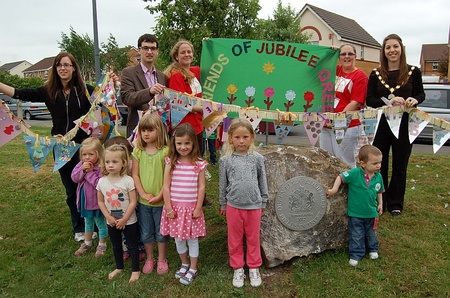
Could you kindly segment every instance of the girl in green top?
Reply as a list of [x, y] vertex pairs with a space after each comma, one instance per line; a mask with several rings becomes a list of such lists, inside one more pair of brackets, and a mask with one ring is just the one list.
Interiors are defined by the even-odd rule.
[[[146, 251], [147, 258], [142, 271], [145, 274], [150, 274], [157, 263], [157, 274], [165, 274], [169, 271], [166, 253], [169, 236], [163, 236], [160, 232], [160, 225], [162, 210], [164, 203], [162, 193], [163, 180], [165, 163], [164, 159], [168, 152], [168, 137], [166, 128], [160, 117], [155, 114], [146, 113], [141, 119], [138, 124], [138, 133], [136, 147], [133, 151], [132, 156], [132, 175], [138, 195], [138, 202], [140, 235]], [[157, 242], [158, 250], [158, 261], [156, 262], [153, 255], [153, 247], [155, 242]]]

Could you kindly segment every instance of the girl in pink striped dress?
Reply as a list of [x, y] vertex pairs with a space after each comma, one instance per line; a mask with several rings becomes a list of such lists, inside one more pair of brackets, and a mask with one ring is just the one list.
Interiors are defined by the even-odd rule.
[[205, 236], [206, 234], [204, 215], [202, 209], [202, 205], [205, 194], [205, 173], [207, 162], [199, 158], [199, 154], [200, 148], [197, 139], [195, 131], [190, 124], [181, 124], [174, 130], [165, 167], [163, 190], [164, 204], [160, 227], [162, 235], [169, 235], [175, 238], [176, 247], [182, 263], [181, 267], [175, 274], [175, 278], [179, 279], [180, 283], [187, 285], [191, 284], [197, 274], [197, 264], [199, 253], [199, 246], [198, 237]]

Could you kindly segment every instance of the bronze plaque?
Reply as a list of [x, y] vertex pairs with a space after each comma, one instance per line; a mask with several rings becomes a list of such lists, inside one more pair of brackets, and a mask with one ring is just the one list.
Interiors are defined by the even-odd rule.
[[322, 218], [326, 212], [327, 202], [326, 194], [321, 184], [314, 179], [304, 176], [298, 176], [286, 181], [279, 189], [275, 201], [276, 215], [283, 225], [292, 230], [300, 231], [309, 229], [315, 226]]

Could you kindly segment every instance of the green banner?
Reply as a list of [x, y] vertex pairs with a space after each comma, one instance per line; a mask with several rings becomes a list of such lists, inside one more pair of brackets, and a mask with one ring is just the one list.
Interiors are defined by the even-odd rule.
[[251, 106], [266, 110], [276, 110], [294, 112], [333, 112], [335, 72], [339, 52], [328, 47], [282, 42], [236, 39], [205, 39], [202, 44], [201, 63], [201, 74], [203, 98], [218, 102], [247, 107]]

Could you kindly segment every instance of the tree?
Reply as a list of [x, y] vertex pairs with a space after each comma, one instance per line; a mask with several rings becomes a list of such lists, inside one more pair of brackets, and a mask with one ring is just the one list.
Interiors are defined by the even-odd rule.
[[70, 34], [69, 36], [62, 32], [61, 35], [62, 40], [58, 43], [61, 50], [71, 53], [75, 58], [80, 69], [81, 74], [86, 81], [95, 81], [95, 73], [94, 50], [94, 42], [87, 34], [81, 35], [77, 34], [73, 28], [74, 27], [70, 27]]
[[102, 51], [100, 57], [102, 70], [107, 68], [119, 72], [124, 68], [130, 63], [130, 59], [128, 53], [132, 46], [128, 46], [120, 49], [113, 35], [111, 33], [109, 37], [107, 43], [101, 43]]
[[447, 77], [448, 75], [449, 57], [449, 55], [448, 48], [446, 52], [445, 51], [439, 62], [438, 67], [438, 71], [441, 75], [443, 77]]
[[142, 1], [152, 3], [145, 8], [152, 14], [158, 14], [156, 18], [157, 22], [154, 28], [155, 34], [158, 38], [160, 50], [159, 57], [156, 63], [159, 68], [163, 68], [171, 63], [170, 56], [170, 50], [175, 43], [181, 38], [189, 40], [194, 46], [195, 50], [194, 63], [198, 65], [200, 55], [201, 43], [203, 38], [244, 38], [255, 39], [257, 36], [255, 28], [256, 28], [257, 15], [260, 9], [259, 0], [179, 0], [175, 1], [167, 0], [144, 0]]
[[283, 8], [281, 1], [279, 0], [276, 8], [273, 14], [273, 19], [259, 19], [257, 27], [258, 39], [265, 40], [279, 41], [299, 43], [308, 43], [310, 37], [306, 34], [302, 34], [300, 31], [300, 19], [295, 9], [291, 8], [290, 4]]
[[0, 82], [2, 82], [15, 88], [32, 88], [39, 87], [44, 85], [44, 80], [40, 78], [36, 77], [26, 78], [21, 78], [20, 76], [16, 75], [12, 75], [7, 71], [0, 71]]
[[[83, 78], [87, 82], [95, 82], [95, 71], [94, 48], [94, 41], [86, 34], [80, 35], [70, 26], [70, 34], [68, 35], [62, 32], [61, 35], [62, 40], [58, 43], [61, 50], [66, 51], [72, 54], [76, 60]], [[127, 54], [131, 47], [119, 48], [114, 36], [110, 33], [107, 43], [101, 43], [102, 50], [100, 50], [101, 69], [110, 68], [116, 71], [119, 71], [126, 67], [130, 60]]]

